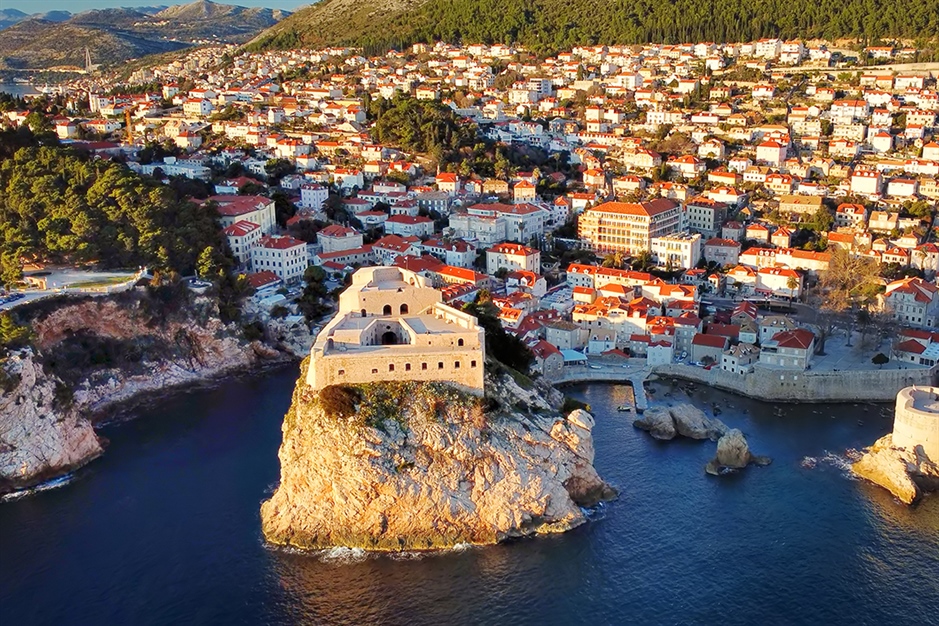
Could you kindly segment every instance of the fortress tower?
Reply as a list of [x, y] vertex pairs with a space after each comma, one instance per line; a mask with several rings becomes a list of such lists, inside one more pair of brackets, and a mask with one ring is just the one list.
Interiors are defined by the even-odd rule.
[[922, 444], [925, 454], [934, 462], [939, 462], [939, 387], [906, 387], [897, 394], [893, 435], [893, 445], [911, 450]]
[[339, 311], [318, 335], [312, 349], [307, 381], [315, 390], [331, 385], [405, 380], [450, 382], [479, 396], [484, 392], [485, 333], [474, 317], [442, 303], [441, 293], [428, 284], [427, 279], [413, 272], [395, 267], [368, 267], [359, 269], [353, 276], [352, 283], [339, 297]]

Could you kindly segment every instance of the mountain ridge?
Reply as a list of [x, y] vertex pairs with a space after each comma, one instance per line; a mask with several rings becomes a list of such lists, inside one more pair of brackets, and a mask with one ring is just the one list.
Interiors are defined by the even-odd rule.
[[750, 41], [768, 37], [832, 40], [847, 37], [870, 41], [885, 37], [936, 39], [939, 32], [939, 0], [922, 0], [914, 4], [899, 0], [768, 0], [756, 4], [747, 0], [674, 0], [665, 4], [656, 0], [377, 0], [365, 3], [349, 0], [326, 0], [299, 10], [253, 39], [249, 49], [280, 48], [298, 46], [357, 45], [374, 52], [418, 42], [519, 43], [537, 52], [555, 53], [578, 45]]
[[186, 5], [91, 10], [73, 14], [63, 21], [44, 19], [30, 16], [0, 31], [0, 69], [35, 69], [62, 66], [84, 66], [84, 47], [89, 48], [94, 64], [108, 64], [152, 54], [175, 51], [205, 40], [238, 43], [245, 41], [290, 14], [285, 11], [215, 3], [207, 0], [200, 0]]

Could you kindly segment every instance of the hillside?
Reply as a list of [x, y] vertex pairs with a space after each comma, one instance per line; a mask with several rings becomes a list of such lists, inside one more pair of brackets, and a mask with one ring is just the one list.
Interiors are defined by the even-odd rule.
[[756, 3], [745, 0], [676, 0], [669, 2], [650, 0], [378, 0], [364, 4], [353, 0], [325, 0], [292, 15], [253, 40], [251, 48], [334, 45], [363, 45], [372, 50], [434, 40], [493, 43], [519, 42], [538, 52], [559, 51], [576, 45], [660, 42], [669, 43], [695, 41], [745, 41], [768, 37], [797, 38], [801, 39], [855, 37], [871, 40], [881, 37], [936, 38], [939, 28], [939, 0], [922, 0], [912, 3], [901, 0], [772, 0]]
[[68, 16], [64, 21], [31, 16], [3, 29], [0, 38], [0, 68], [42, 68], [65, 65], [84, 66], [84, 48], [89, 47], [94, 64], [108, 64], [146, 55], [177, 50], [197, 42], [209, 40], [241, 42], [272, 25], [289, 13], [277, 10], [233, 6], [201, 0], [187, 5], [135, 9], [105, 9], [88, 11]]

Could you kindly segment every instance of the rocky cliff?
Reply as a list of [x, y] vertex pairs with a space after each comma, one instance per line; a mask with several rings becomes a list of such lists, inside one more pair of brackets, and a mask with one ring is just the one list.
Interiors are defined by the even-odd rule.
[[0, 363], [2, 375], [0, 390], [0, 493], [27, 487], [78, 468], [103, 453], [103, 444], [92, 428], [95, 418], [107, 410], [144, 392], [154, 392], [215, 376], [270, 358], [279, 358], [279, 354], [257, 342], [244, 341], [238, 327], [222, 324], [213, 299], [190, 296], [180, 301], [160, 298], [140, 290], [114, 297], [47, 303], [30, 312], [28, 322], [34, 332], [32, 347], [9, 354]]
[[857, 475], [885, 488], [905, 504], [912, 504], [919, 500], [925, 492], [939, 491], [939, 465], [924, 454], [921, 446], [911, 449], [894, 445], [892, 434], [888, 434], [876, 441], [852, 467], [852, 471]]
[[615, 496], [615, 491], [600, 479], [593, 466], [592, 416], [580, 409], [565, 417], [556, 411], [564, 398], [550, 386], [513, 378], [507, 373], [487, 374], [486, 398], [477, 398], [444, 383], [379, 383], [314, 390], [305, 383], [308, 361], [304, 363], [283, 428], [284, 438], [280, 449], [281, 479], [275, 494], [261, 506], [263, 535], [272, 543], [310, 549], [344, 546], [379, 551], [442, 549], [463, 543], [492, 544], [511, 537], [566, 531], [586, 521], [583, 509]]

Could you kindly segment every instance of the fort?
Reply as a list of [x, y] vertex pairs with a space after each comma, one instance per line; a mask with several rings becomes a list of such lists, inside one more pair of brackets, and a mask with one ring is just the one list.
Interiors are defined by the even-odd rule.
[[367, 267], [355, 271], [351, 285], [339, 296], [339, 311], [318, 335], [312, 349], [306, 383], [317, 390], [333, 384], [352, 384], [404, 380], [448, 382], [475, 395], [483, 395], [485, 350], [484, 332], [475, 317], [443, 304], [441, 293], [430, 285], [427, 279], [413, 272], [395, 267]]
[[939, 462], [939, 387], [918, 387], [914, 386], [902, 389], [897, 395], [894, 421], [893, 442], [895, 446], [913, 449], [920, 444], [927, 456], [935, 462]]

